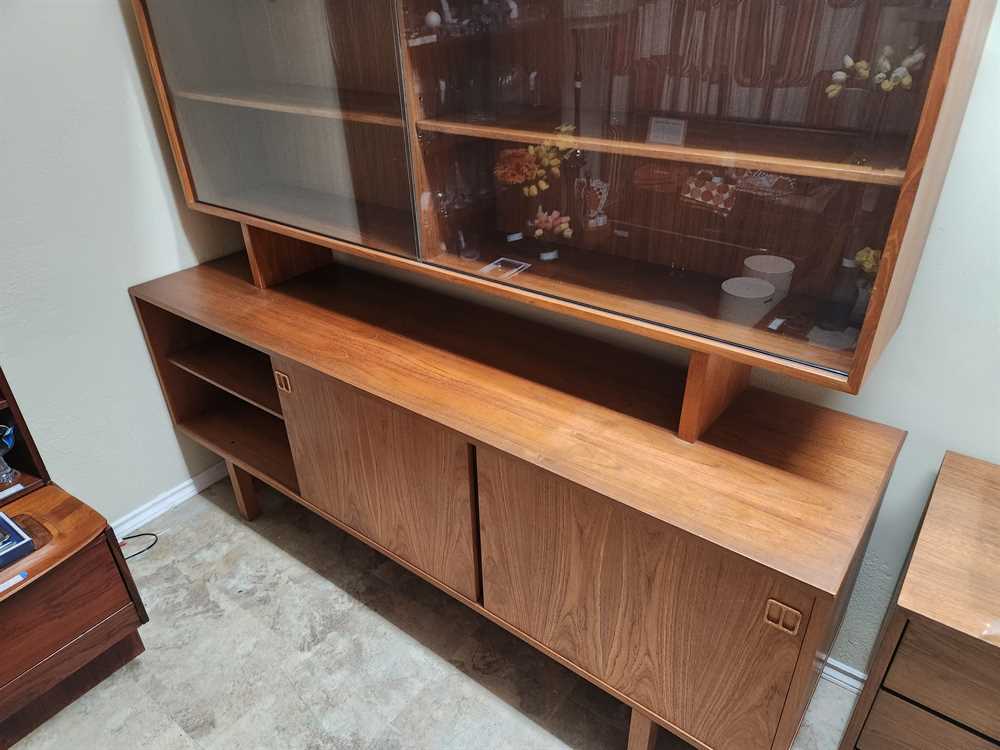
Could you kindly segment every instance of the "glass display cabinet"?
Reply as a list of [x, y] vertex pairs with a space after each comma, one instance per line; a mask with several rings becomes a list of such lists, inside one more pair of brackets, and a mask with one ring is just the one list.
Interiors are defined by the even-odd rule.
[[372, 0], [134, 0], [190, 205], [265, 230], [748, 365], [763, 367], [853, 393], [900, 321], [974, 73], [991, 4], [986, 0]]
[[415, 256], [416, 247], [396, 51], [395, 20], [389, 3], [364, 0], [261, 0], [257, 1], [150, 0], [146, 3], [190, 174], [199, 201], [240, 213], [262, 217], [338, 239], [390, 252]]

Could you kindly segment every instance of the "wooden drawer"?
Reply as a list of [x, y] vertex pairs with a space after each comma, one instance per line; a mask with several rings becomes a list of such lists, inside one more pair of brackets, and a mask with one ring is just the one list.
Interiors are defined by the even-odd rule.
[[998, 750], [999, 746], [948, 721], [937, 717], [913, 704], [885, 691], [880, 691], [858, 742], [859, 750]]
[[0, 621], [3, 631], [3, 657], [0, 661], [0, 687], [5, 685], [129, 603], [129, 595], [103, 533], [98, 539], [37, 581], [0, 604]]
[[884, 682], [885, 687], [1000, 742], [1000, 649], [977, 640], [957, 635], [943, 628], [911, 620], [905, 632]]

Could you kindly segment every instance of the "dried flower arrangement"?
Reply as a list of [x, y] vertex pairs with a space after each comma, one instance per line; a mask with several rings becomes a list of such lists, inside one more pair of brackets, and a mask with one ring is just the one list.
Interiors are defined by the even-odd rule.
[[[543, 143], [539, 145], [530, 145], [524, 148], [501, 150], [494, 171], [495, 176], [502, 185], [521, 186], [524, 197], [535, 197], [550, 188], [552, 179], [558, 179], [561, 175], [561, 165], [573, 149], [567, 148], [560, 148], [550, 143]], [[559, 134], [570, 134], [575, 128], [571, 125], [563, 125], [556, 129]]]
[[829, 99], [837, 98], [842, 93], [850, 78], [865, 81], [870, 79], [873, 86], [886, 93], [890, 93], [898, 87], [908, 91], [913, 85], [912, 72], [919, 69], [926, 59], [926, 51], [922, 45], [914, 45], [908, 54], [900, 60], [898, 65], [894, 64], [893, 59], [897, 53], [892, 46], [885, 46], [875, 64], [875, 73], [873, 77], [871, 64], [864, 60], [855, 61], [850, 55], [845, 55], [843, 62], [844, 68], [833, 73], [831, 83], [824, 89]]
[[570, 216], [562, 214], [558, 211], [546, 212], [539, 205], [536, 215], [529, 225], [535, 239], [552, 239], [560, 237], [567, 239], [571, 239], [573, 235]]
[[861, 270], [869, 276], [873, 277], [877, 274], [882, 256], [882, 250], [877, 250], [869, 246], [866, 247], [856, 253], [855, 260]]

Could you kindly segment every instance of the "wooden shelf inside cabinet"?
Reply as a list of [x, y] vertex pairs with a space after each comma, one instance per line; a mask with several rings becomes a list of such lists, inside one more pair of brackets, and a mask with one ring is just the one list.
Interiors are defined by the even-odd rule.
[[324, 87], [287, 84], [261, 84], [251, 86], [218, 88], [206, 90], [196, 89], [184, 89], [173, 91], [174, 96], [181, 99], [254, 109], [401, 128], [403, 125], [398, 97], [371, 92], [341, 91]]
[[[541, 111], [524, 116], [500, 118], [493, 123], [471, 122], [456, 118], [425, 119], [418, 121], [417, 127], [422, 131], [485, 139], [533, 144], [545, 142], [565, 148], [687, 163], [742, 168], [843, 181], [892, 186], [901, 186], [905, 176], [906, 145], [901, 139], [881, 138], [874, 147], [865, 137], [856, 134], [744, 123], [690, 120], [684, 146], [649, 143], [647, 139], [650, 115], [633, 115], [621, 126], [602, 125], [595, 134], [586, 126], [581, 134], [561, 135], [555, 129], [573, 120], [572, 113]], [[584, 115], [583, 121], [606, 122], [606, 116]]]
[[280, 183], [270, 183], [223, 196], [216, 205], [316, 232], [330, 237], [397, 254], [413, 255], [416, 240], [412, 217], [408, 212], [371, 203], [362, 203], [337, 195]]
[[282, 418], [281, 404], [273, 378], [270, 359], [267, 355], [228, 339], [218, 337], [208, 342], [170, 355], [168, 361], [180, 368], [277, 417]]
[[793, 295], [786, 298], [753, 328], [717, 319], [721, 280], [703, 274], [681, 273], [666, 266], [560, 245], [558, 261], [543, 262], [516, 243], [498, 242], [485, 244], [479, 260], [467, 260], [451, 254], [441, 254], [427, 260], [432, 263], [477, 276], [481, 269], [501, 257], [530, 263], [531, 267], [505, 283], [539, 292], [572, 302], [622, 314], [685, 331], [698, 332], [725, 341], [809, 363], [846, 376], [850, 370], [853, 353], [816, 346], [801, 338], [769, 330], [767, 326], [773, 319], [811, 315], [816, 306], [814, 299]]
[[185, 420], [178, 425], [179, 429], [191, 438], [236, 464], [265, 483], [284, 493], [298, 495], [299, 486], [283, 421], [239, 400], [227, 397], [219, 406], [199, 415]]

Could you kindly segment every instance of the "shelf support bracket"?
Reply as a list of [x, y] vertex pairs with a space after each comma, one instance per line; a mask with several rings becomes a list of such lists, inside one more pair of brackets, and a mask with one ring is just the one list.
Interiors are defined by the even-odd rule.
[[299, 240], [246, 224], [241, 224], [254, 283], [258, 288], [265, 289], [277, 285], [294, 277], [333, 263], [333, 253], [328, 249]]
[[684, 441], [693, 443], [699, 439], [747, 386], [752, 368], [748, 365], [735, 362], [716, 355], [692, 352], [686, 382], [678, 435]]

